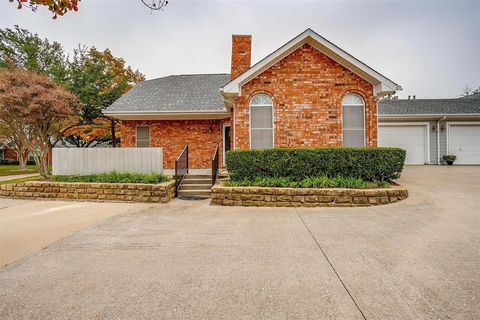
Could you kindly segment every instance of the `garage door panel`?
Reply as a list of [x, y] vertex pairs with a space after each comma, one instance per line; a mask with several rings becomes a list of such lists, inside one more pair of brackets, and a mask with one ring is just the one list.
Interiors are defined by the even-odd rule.
[[380, 125], [378, 135], [378, 145], [384, 147], [398, 147], [406, 150], [406, 164], [423, 164], [427, 162], [426, 149], [426, 138], [425, 125]]
[[457, 156], [456, 164], [480, 164], [480, 125], [454, 124], [449, 125], [448, 139], [448, 152]]

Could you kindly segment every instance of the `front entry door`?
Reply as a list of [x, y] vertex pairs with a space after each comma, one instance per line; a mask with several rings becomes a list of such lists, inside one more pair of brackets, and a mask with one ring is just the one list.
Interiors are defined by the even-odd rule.
[[223, 130], [223, 163], [225, 166], [225, 153], [231, 149], [231, 138], [230, 140], [231, 134], [231, 126], [229, 125], [224, 125]]

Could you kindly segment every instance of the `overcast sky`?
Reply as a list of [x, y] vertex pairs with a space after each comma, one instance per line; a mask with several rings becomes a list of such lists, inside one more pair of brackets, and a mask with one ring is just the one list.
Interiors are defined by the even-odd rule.
[[163, 12], [151, 12], [137, 0], [81, 0], [77, 13], [70, 13], [56, 20], [51, 20], [51, 13], [42, 7], [35, 13], [27, 9], [17, 10], [16, 5], [5, 0], [0, 0], [0, 27], [11, 27], [16, 24], [49, 39], [61, 42], [68, 51], [80, 43], [101, 49], [110, 48], [114, 55], [123, 57], [128, 64], [144, 73], [148, 79], [174, 74], [211, 73], [230, 73], [231, 34], [249, 34], [253, 35], [252, 64], [261, 59], [307, 28], [311, 28], [335, 44], [402, 86], [404, 90], [399, 92], [400, 97], [416, 94], [418, 98], [440, 98], [457, 97], [467, 84], [473, 87], [480, 87], [480, 1], [275, 1], [194, 1], [172, 0]]

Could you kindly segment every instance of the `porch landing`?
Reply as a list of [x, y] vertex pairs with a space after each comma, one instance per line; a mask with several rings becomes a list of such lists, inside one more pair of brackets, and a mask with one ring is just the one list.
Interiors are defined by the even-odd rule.
[[[210, 177], [212, 173], [212, 169], [210, 168], [208, 168], [202, 169], [204, 168], [200, 169], [189, 169], [189, 174], [194, 175], [210, 175]], [[162, 173], [171, 178], [174, 176], [175, 170], [173, 169], [164, 169]], [[227, 175], [228, 173], [226, 169], [227, 168], [220, 168], [219, 171], [219, 175]]]

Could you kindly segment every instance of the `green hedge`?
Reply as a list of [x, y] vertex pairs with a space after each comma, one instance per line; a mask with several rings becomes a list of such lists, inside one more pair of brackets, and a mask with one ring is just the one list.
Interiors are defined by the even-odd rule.
[[300, 181], [294, 181], [289, 178], [282, 177], [272, 178], [257, 178], [254, 180], [230, 181], [225, 181], [223, 185], [228, 186], [237, 187], [248, 186], [269, 187], [292, 188], [342, 188], [361, 189], [384, 188], [390, 187], [388, 182], [368, 182], [360, 178], [355, 178], [351, 177], [345, 178], [341, 176], [337, 176], [333, 178], [329, 178], [325, 176], [319, 176], [317, 177], [307, 178]]
[[358, 178], [368, 181], [389, 181], [399, 177], [405, 162], [406, 151], [399, 148], [355, 148], [338, 147], [334, 148], [272, 149], [242, 150], [228, 151], [226, 155], [226, 164], [231, 181], [253, 180], [260, 178], [268, 178], [283, 177], [298, 181], [313, 177], [324, 176], [332, 178], [337, 176]]

